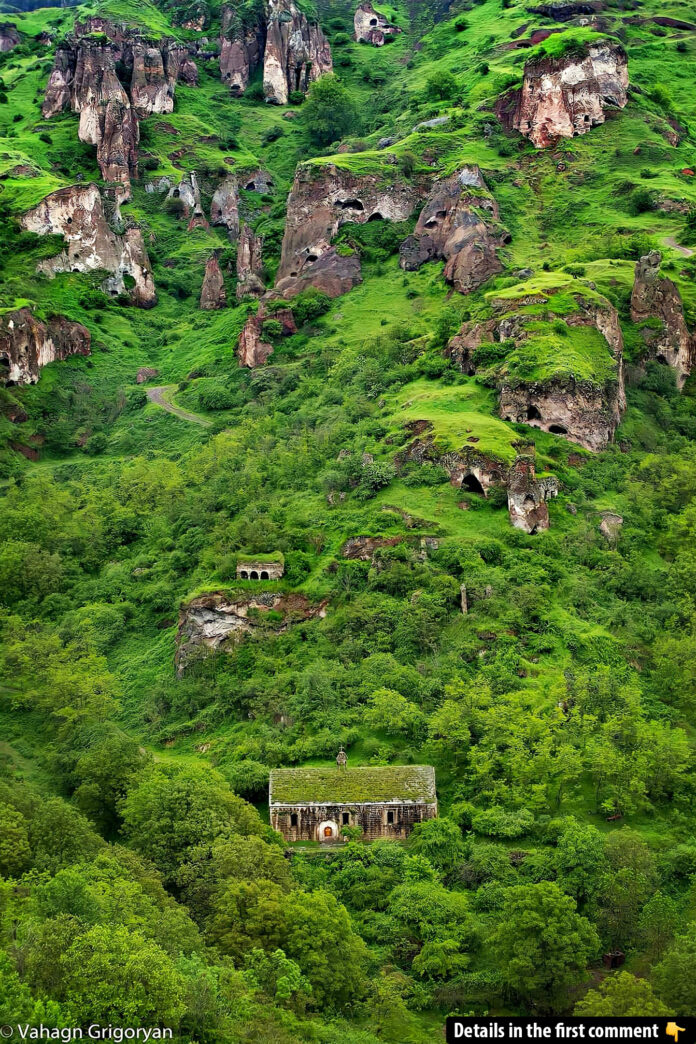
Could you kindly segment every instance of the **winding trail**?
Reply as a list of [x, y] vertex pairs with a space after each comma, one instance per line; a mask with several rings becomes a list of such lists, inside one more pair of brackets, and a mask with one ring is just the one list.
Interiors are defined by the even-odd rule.
[[176, 385], [145, 388], [146, 392], [149, 401], [159, 406], [168, 412], [180, 418], [180, 419], [206, 427], [211, 427], [211, 422], [203, 417], [187, 411], [169, 402], [165, 395], [176, 390]]
[[694, 250], [678, 244], [673, 236], [668, 236], [663, 239], [664, 244], [676, 250], [684, 257], [689, 257], [694, 254]]

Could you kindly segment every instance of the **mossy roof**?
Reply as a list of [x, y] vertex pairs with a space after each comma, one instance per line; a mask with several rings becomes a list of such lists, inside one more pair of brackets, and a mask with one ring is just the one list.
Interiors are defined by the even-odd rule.
[[435, 774], [432, 766], [410, 765], [406, 766], [349, 766], [343, 769], [336, 767], [318, 767], [275, 769], [270, 772], [270, 805], [346, 804], [368, 802], [415, 802], [419, 801], [432, 802], [436, 801]]

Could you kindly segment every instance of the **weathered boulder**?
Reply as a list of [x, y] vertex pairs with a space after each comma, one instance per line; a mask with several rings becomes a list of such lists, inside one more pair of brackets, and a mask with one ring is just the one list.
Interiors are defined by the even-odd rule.
[[496, 105], [496, 113], [507, 127], [516, 129], [541, 149], [561, 138], [579, 135], [604, 122], [606, 108], [622, 109], [626, 104], [629, 78], [625, 51], [617, 41], [604, 39], [594, 43], [579, 45], [557, 58], [544, 56], [530, 60], [525, 66], [522, 87], [503, 96]]
[[61, 316], [55, 316], [45, 322], [36, 318], [27, 307], [3, 315], [0, 319], [0, 384], [26, 384], [38, 382], [40, 368], [52, 362], [62, 360], [73, 354], [89, 355], [91, 340], [90, 332], [79, 323], [72, 322]]
[[[678, 385], [682, 387], [696, 360], [696, 338], [690, 334], [685, 322], [681, 297], [678, 289], [670, 279], [659, 275], [661, 256], [660, 252], [654, 251], [636, 261], [634, 284], [631, 299], [631, 317], [633, 322], [642, 327], [642, 335], [652, 355], [659, 361], [671, 366], [676, 372]], [[654, 329], [649, 322], [656, 319], [661, 323], [660, 329]]]
[[263, 317], [251, 316], [246, 321], [238, 339], [237, 350], [239, 365], [251, 368], [257, 368], [265, 363], [273, 351], [273, 346], [268, 342], [263, 340], [262, 332], [263, 324]]
[[15, 24], [6, 22], [0, 22], [0, 53], [5, 53], [11, 50], [20, 44], [21, 38], [19, 33]]
[[256, 12], [243, 18], [237, 7], [224, 6], [222, 12], [222, 34], [220, 42], [220, 69], [222, 82], [229, 86], [231, 93], [235, 96], [242, 95], [248, 85], [250, 77], [263, 61], [266, 34], [265, 19]]
[[611, 546], [615, 546], [618, 542], [624, 518], [620, 515], [610, 511], [605, 511], [601, 513], [599, 527], [600, 532]]
[[248, 225], [244, 225], [239, 236], [236, 267], [237, 275], [236, 297], [240, 300], [247, 296], [258, 297], [264, 293], [265, 289], [262, 278], [263, 270], [262, 254], [263, 242], [263, 236], [256, 236]]
[[200, 298], [200, 309], [205, 310], [213, 310], [224, 308], [227, 302], [227, 297], [222, 273], [217, 256], [213, 255], [207, 260]]
[[466, 166], [450, 177], [436, 182], [433, 186], [412, 235], [405, 240], [400, 249], [400, 264], [403, 269], [415, 270], [428, 260], [445, 259], [444, 277], [461, 293], [469, 293], [502, 269], [496, 250], [510, 236], [497, 226], [499, 215], [495, 200], [490, 196], [478, 166]]
[[[601, 449], [611, 441], [625, 407], [623, 368], [623, 338], [617, 313], [609, 301], [592, 291], [566, 282], [558, 287], [574, 297], [576, 311], [569, 313], [564, 302], [555, 325], [549, 321], [554, 318], [551, 287], [548, 295], [542, 292], [527, 292], [523, 285], [516, 299], [513, 288], [506, 292], [508, 296], [492, 301], [499, 314], [485, 320], [465, 323], [448, 345], [447, 354], [468, 375], [478, 374], [500, 391], [499, 413], [504, 420], [527, 424], [568, 438], [591, 450]], [[537, 311], [541, 303], [548, 309], [548, 318], [542, 321]], [[576, 329], [578, 333], [574, 352], [567, 354]]]
[[40, 262], [38, 269], [51, 277], [60, 272], [84, 272], [102, 269], [110, 273], [104, 284], [105, 291], [115, 294], [126, 294], [124, 276], [129, 275], [135, 282], [130, 294], [133, 303], [142, 307], [151, 307], [157, 302], [152, 272], [140, 229], [130, 227], [121, 237], [112, 231], [107, 221], [98, 187], [94, 184], [81, 184], [62, 189], [48, 195], [34, 208], [23, 215], [21, 222], [22, 228], [40, 235], [62, 235], [66, 243], [65, 251], [55, 257]]
[[333, 296], [343, 293], [360, 281], [360, 265], [358, 256], [341, 254], [332, 245], [332, 241], [341, 226], [348, 222], [362, 224], [375, 219], [404, 221], [413, 213], [421, 194], [421, 187], [405, 180], [390, 170], [389, 175], [360, 175], [334, 164], [308, 164], [298, 166], [287, 206], [287, 215], [276, 287], [287, 298], [307, 286], [316, 286]]
[[[215, 652], [232, 652], [245, 637], [264, 630], [281, 633], [295, 624], [314, 619], [324, 619], [328, 602], [312, 603], [303, 595], [293, 593], [283, 594], [265, 591], [260, 591], [251, 595], [247, 592], [215, 592], [199, 596], [181, 607], [179, 618], [175, 662], [178, 674], [182, 674], [192, 659]], [[272, 610], [274, 616], [269, 620], [268, 615]]]
[[508, 508], [510, 521], [513, 526], [530, 534], [534, 534], [549, 528], [548, 500], [558, 495], [558, 483], [555, 477], [537, 478], [533, 461], [530, 457], [519, 456], [510, 468], [507, 480]]
[[159, 376], [159, 370], [151, 367], [142, 367], [138, 369], [136, 376], [136, 384], [142, 384]]
[[330, 45], [318, 24], [310, 21], [292, 0], [266, 0], [266, 38], [263, 71], [263, 88], [266, 102], [286, 106], [290, 92], [295, 91], [307, 92], [310, 84], [333, 69]]
[[366, 0], [355, 10], [354, 21], [355, 40], [380, 47], [384, 45], [386, 37], [395, 35], [401, 32], [400, 28], [390, 22], [375, 10], [370, 0]]
[[237, 179], [231, 175], [222, 181], [216, 188], [212, 198], [211, 209], [211, 224], [225, 226], [231, 240], [236, 240], [239, 234], [240, 225], [239, 220], [239, 199]]

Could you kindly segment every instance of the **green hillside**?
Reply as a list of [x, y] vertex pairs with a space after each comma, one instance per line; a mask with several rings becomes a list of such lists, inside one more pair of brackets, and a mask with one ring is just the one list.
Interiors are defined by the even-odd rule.
[[[401, 30], [380, 47], [355, 41], [350, 0], [302, 2], [281, 17], [320, 27], [330, 45], [334, 72], [290, 91], [287, 104], [268, 104], [260, 64], [238, 98], [221, 79], [221, 38], [257, 31], [264, 0], [233, 2], [234, 19], [217, 0], [108, 0], [25, 11], [6, 2], [0, 17], [0, 40], [15, 26], [20, 38], [0, 58], [0, 1025], [164, 1027], [198, 1044], [421, 1044], [441, 1038], [446, 1015], [696, 1015], [696, 921], [694, 767], [696, 729], [696, 380], [673, 360], [696, 353], [696, 39], [693, 4], [601, 0], [591, 18], [571, 2], [561, 21], [526, 0], [398, 0], [375, 9]], [[97, 147], [78, 138], [77, 85], [62, 111], [41, 116], [54, 61], [82, 41], [113, 56], [112, 92], [129, 86], [130, 47], [190, 56], [198, 82], [167, 82], [174, 110], [141, 113], [129, 193], [102, 178]], [[269, 775], [296, 801], [335, 799], [338, 748], [344, 747], [359, 801], [381, 800], [393, 782], [408, 789], [422, 765], [435, 767], [439, 818], [420, 823], [404, 841], [367, 841], [350, 825], [337, 845], [289, 844], [269, 827]], [[602, 121], [537, 149], [515, 106], [526, 69], [584, 62], [600, 47], [626, 57], [628, 84], [618, 105], [597, 87]], [[96, 184], [105, 209], [99, 265], [85, 231], [59, 274], [46, 271], [67, 246], [62, 236], [26, 230], [21, 218], [58, 190], [80, 192]], [[29, 315], [60, 344], [66, 320], [87, 330], [92, 350], [41, 365], [32, 384], [16, 380], [18, 324]], [[547, 392], [572, 416], [574, 386], [588, 395], [581, 426], [615, 410], [619, 425], [594, 453], [536, 405]], [[241, 226], [261, 246], [263, 297], [237, 294]], [[292, 261], [311, 285], [274, 292], [289, 219], [303, 250]], [[646, 288], [647, 318], [631, 308], [636, 262], [659, 251], [659, 295]], [[361, 267], [351, 290], [329, 297], [311, 261], [318, 243], [319, 263]], [[211, 221], [214, 194], [233, 178], [238, 188], [237, 229]], [[491, 267], [469, 294], [457, 291], [449, 250], [473, 266], [487, 256]], [[225, 307], [199, 307], [206, 263], [216, 257], [225, 287]], [[252, 328], [272, 351], [262, 366], [241, 366], [237, 346]], [[242, 562], [282, 563], [282, 580], [237, 580]], [[523, 400], [529, 424], [509, 422], [499, 402], [507, 385]], [[158, 301], [137, 308], [133, 286], [150, 269]], [[195, 174], [203, 222], [174, 190]], [[298, 217], [287, 209], [307, 177], [316, 193]], [[140, 234], [148, 263], [131, 264], [123, 244]], [[444, 181], [460, 176], [455, 202], [433, 204]], [[124, 166], [127, 149], [112, 128], [112, 160]], [[404, 263], [406, 240], [424, 252], [416, 268]], [[626, 956], [618, 972], [601, 959], [615, 950]], [[664, 319], [655, 299], [683, 304]], [[513, 526], [515, 505], [538, 521]], [[94, 120], [106, 136], [103, 99]], [[311, 80], [321, 53], [302, 66]]]

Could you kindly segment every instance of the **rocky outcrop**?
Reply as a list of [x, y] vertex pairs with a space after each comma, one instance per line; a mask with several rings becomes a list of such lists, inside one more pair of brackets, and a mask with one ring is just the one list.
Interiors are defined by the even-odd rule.
[[[140, 229], [130, 228], [121, 236], [114, 233], [107, 222], [101, 196], [95, 184], [71, 186], [52, 193], [21, 218], [23, 229], [42, 235], [62, 235], [66, 243], [65, 251], [55, 257], [40, 262], [38, 269], [51, 277], [60, 272], [84, 272], [102, 269], [110, 273], [104, 284], [104, 289], [111, 294], [129, 294], [133, 303], [141, 307], [151, 307], [157, 302], [152, 272]], [[130, 276], [135, 284], [129, 292], [126, 288], [124, 276]]]
[[530, 457], [519, 456], [509, 470], [507, 482], [508, 506], [510, 521], [513, 526], [531, 535], [549, 528], [548, 500], [558, 495], [558, 483], [555, 477], [537, 478], [533, 461]]
[[350, 560], [372, 562], [376, 552], [380, 549], [394, 547], [403, 542], [405, 538], [404, 536], [384, 537], [356, 536], [348, 539], [344, 544], [341, 551], [343, 557]]
[[12, 23], [4, 22], [0, 22], [0, 53], [5, 53], [11, 50], [20, 44], [21, 38], [16, 26]]
[[136, 33], [115, 25], [107, 19], [95, 17], [82, 22], [76, 21], [74, 33], [58, 47], [42, 105], [42, 116], [48, 119], [68, 107], [80, 114], [79, 139], [97, 147], [97, 157], [104, 180], [125, 186], [120, 198], [127, 198], [131, 177], [137, 176], [138, 119], [153, 113], [169, 113], [173, 111], [175, 86], [178, 79], [191, 85], [197, 82], [197, 69], [186, 47], [165, 38], [155, 45], [145, 41]]
[[[263, 591], [253, 594], [216, 592], [199, 596], [181, 607], [179, 616], [175, 660], [178, 674], [181, 675], [192, 660], [201, 656], [219, 652], [232, 652], [242, 640], [250, 635], [268, 630], [274, 633], [281, 633], [294, 625], [308, 620], [325, 618], [327, 602], [311, 603], [303, 594], [285, 594]], [[269, 620], [268, 615], [272, 610], [273, 616]]]
[[[642, 257], [636, 262], [634, 284], [631, 299], [631, 317], [633, 322], [642, 328], [641, 333], [651, 354], [659, 361], [667, 364], [675, 370], [679, 387], [683, 386], [696, 360], [696, 338], [690, 334], [685, 322], [681, 297], [678, 289], [670, 279], [659, 275], [662, 254], [655, 251]], [[660, 320], [659, 330], [650, 324], [650, 320]]]
[[317, 22], [311, 22], [292, 0], [266, 0], [266, 39], [263, 69], [263, 88], [266, 101], [277, 105], [287, 105], [290, 92], [297, 91], [306, 92], [310, 84], [333, 69], [330, 45]]
[[374, 9], [370, 0], [366, 0], [355, 10], [354, 21], [354, 29], [356, 41], [379, 47], [383, 46], [387, 37], [400, 33], [401, 29], [391, 23]]
[[292, 310], [288, 308], [280, 308], [271, 313], [266, 312], [266, 307], [262, 301], [256, 314], [247, 320], [240, 334], [237, 346], [237, 353], [240, 366], [255, 368], [264, 364], [273, 352], [273, 345], [263, 339], [263, 327], [265, 319], [271, 319], [280, 323], [282, 336], [286, 337], [298, 332]]
[[420, 215], [413, 234], [406, 239], [400, 248], [400, 266], [406, 270], [415, 270], [429, 260], [445, 259], [444, 277], [461, 293], [466, 295], [503, 269], [497, 255], [497, 248], [509, 239], [509, 235], [498, 227], [498, 207], [488, 191], [478, 166], [467, 166], [448, 178], [436, 182], [431, 191]]
[[409, 426], [410, 430], [418, 433], [418, 437], [395, 457], [395, 465], [399, 471], [407, 462], [439, 464], [448, 474], [452, 486], [485, 496], [490, 488], [505, 485], [507, 470], [502, 462], [479, 452], [473, 447], [464, 447], [458, 451], [442, 450], [432, 435], [428, 433], [432, 426], [429, 421], [413, 421]]
[[622, 516], [610, 511], [605, 511], [601, 513], [599, 527], [600, 532], [611, 546], [615, 546], [618, 542], [624, 520]]
[[623, 368], [623, 339], [617, 312], [607, 300], [594, 293], [584, 296], [579, 288], [572, 293], [577, 307], [575, 312], [563, 311], [561, 330], [542, 331], [541, 337], [558, 336], [558, 356], [563, 353], [574, 328], [593, 327], [606, 342], [607, 356], [600, 364], [598, 379], [578, 378], [559, 361], [557, 376], [550, 375], [540, 379], [526, 376], [529, 355], [535, 355], [534, 339], [541, 334], [538, 329], [539, 315], [535, 307], [544, 303], [553, 318], [553, 308], [546, 293], [525, 293], [521, 289], [518, 300], [509, 297], [492, 302], [500, 314], [484, 321], [466, 323], [448, 345], [447, 353], [462, 371], [470, 375], [477, 374], [496, 386], [500, 393], [499, 413], [504, 420], [530, 425], [565, 437], [591, 450], [600, 450], [611, 441], [625, 407]]
[[217, 256], [213, 255], [207, 261], [200, 297], [200, 309], [205, 310], [214, 310], [224, 308], [227, 302], [227, 297], [222, 273]]
[[309, 164], [298, 167], [287, 205], [287, 216], [276, 289], [288, 298], [308, 286], [315, 286], [334, 296], [345, 292], [360, 281], [359, 256], [337, 251], [331, 242], [341, 226], [349, 222], [361, 224], [378, 219], [404, 222], [413, 212], [421, 195], [421, 187], [397, 176], [359, 175], [333, 164]]
[[628, 71], [625, 51], [617, 41], [606, 39], [594, 43], [579, 45], [557, 58], [543, 56], [529, 61], [525, 66], [522, 88], [502, 96], [496, 107], [496, 113], [509, 129], [516, 129], [540, 148], [550, 145], [559, 138], [579, 135], [604, 122], [606, 108], [622, 109], [627, 102]]
[[90, 355], [91, 335], [83, 325], [68, 320], [61, 316], [55, 316], [45, 322], [36, 318], [27, 307], [15, 311], [4, 314], [0, 320], [0, 383], [13, 385], [37, 383], [41, 368], [51, 362], [62, 360], [73, 354]]
[[182, 175], [178, 185], [171, 187], [167, 194], [167, 198], [180, 201], [182, 214], [188, 219], [188, 231], [198, 227], [209, 228], [202, 206], [199, 183], [195, 171], [191, 171]]
[[222, 82], [228, 86], [233, 96], [241, 96], [247, 88], [250, 78], [263, 61], [266, 36], [266, 20], [257, 13], [248, 16], [246, 22], [237, 7], [225, 6], [222, 12], [222, 34], [220, 44], [220, 70]]
[[227, 230], [231, 240], [236, 240], [239, 234], [240, 227], [239, 216], [239, 201], [238, 184], [235, 177], [231, 176], [222, 181], [216, 188], [212, 198], [211, 209], [211, 225], [223, 225]]
[[263, 237], [255, 235], [249, 225], [244, 225], [239, 236], [236, 267], [237, 275], [236, 295], [238, 300], [242, 300], [246, 296], [258, 297], [264, 293], [265, 289], [262, 278], [263, 270], [262, 254], [263, 242]]
[[159, 370], [151, 367], [142, 367], [138, 369], [136, 376], [136, 384], [142, 384], [159, 376]]

